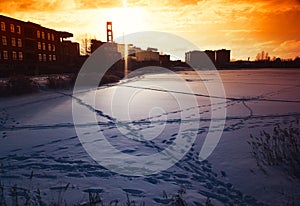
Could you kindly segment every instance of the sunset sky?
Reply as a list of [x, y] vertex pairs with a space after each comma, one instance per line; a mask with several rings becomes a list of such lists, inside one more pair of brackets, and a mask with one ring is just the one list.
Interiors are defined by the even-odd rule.
[[271, 57], [294, 58], [300, 55], [300, 0], [254, 0], [250, 1], [244, 0], [129, 0], [125, 1], [121, 0], [112, 1], [104, 0], [0, 0], [0, 13], [18, 19], [34, 22], [53, 29], [72, 32], [74, 36], [73, 41], [80, 41], [85, 35], [105, 41], [106, 37], [105, 25], [107, 21], [113, 21], [114, 36], [116, 37], [133, 32], [149, 30], [170, 32], [189, 40], [203, 50], [208, 49], [220, 49], [224, 48], [232, 50], [232, 59], [247, 59], [254, 60], [258, 52], [263, 51], [268, 52]]

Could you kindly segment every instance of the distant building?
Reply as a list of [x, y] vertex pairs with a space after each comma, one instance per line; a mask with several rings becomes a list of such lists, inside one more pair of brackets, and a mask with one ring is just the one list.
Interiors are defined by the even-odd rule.
[[204, 60], [207, 60], [207, 58], [206, 54], [202, 51], [194, 50], [195, 51], [190, 51], [185, 53], [185, 59], [186, 63], [195, 68], [199, 68], [206, 67], [205, 64]]
[[161, 63], [166, 62], [170, 62], [170, 55], [162, 54], [163, 55], [159, 55], [159, 60]]
[[132, 57], [130, 56], [135, 56], [136, 48], [137, 47], [133, 47], [133, 44], [119, 44], [118, 42], [117, 46], [118, 52], [120, 52], [123, 58], [127, 55], [128, 57], [126, 58]]
[[201, 55], [203, 52], [196, 50], [192, 51], [190, 51], [185, 53], [185, 61], [190, 64], [190, 63], [194, 63], [200, 59], [201, 57]]
[[64, 58], [62, 62], [62, 65], [66, 66], [65, 67], [73, 69], [76, 68], [79, 63], [80, 50], [79, 43], [68, 41], [62, 41], [62, 47], [61, 54]]
[[[125, 50], [127, 49], [127, 50], [128, 51], [128, 46], [127, 44], [127, 48], [126, 47], [126, 44], [117, 44], [117, 51], [121, 53], [122, 59], [126, 54], [126, 51]], [[127, 55], [129, 53], [127, 52]]]
[[132, 58], [136, 58], [136, 53], [140, 52], [143, 50], [141, 48], [133, 46], [131, 46], [128, 48], [128, 52], [129, 56], [134, 57]]
[[92, 39], [91, 42], [91, 53], [92, 53], [101, 46], [107, 42], [103, 42], [95, 39]]
[[57, 31], [31, 22], [26, 22], [0, 15], [0, 72], [1, 74], [21, 73], [37, 73], [41, 71], [45, 71], [49, 72], [58, 68], [65, 60], [63, 45], [64, 38], [73, 37], [73, 34], [66, 32]]
[[146, 51], [143, 50], [136, 53], [136, 61], [139, 62], [152, 61], [159, 62], [159, 52], [155, 52], [150, 50], [149, 52], [148, 50]]
[[149, 47], [148, 46], [147, 51], [157, 52], [159, 50], [156, 48]]
[[160, 55], [159, 56], [159, 61], [161, 66], [166, 66], [167, 67], [171, 65], [170, 55], [162, 54]]
[[206, 50], [204, 51], [207, 56], [211, 59], [212, 63], [214, 63], [215, 65], [216, 61], [216, 51], [210, 50]]
[[217, 66], [226, 66], [226, 64], [230, 63], [230, 52], [232, 51], [224, 49], [223, 49], [221, 50], [217, 50], [216, 53], [216, 62]]
[[117, 43], [107, 43], [106, 45], [105, 43], [106, 53], [107, 57], [115, 60], [120, 60], [122, 59], [121, 52], [119, 52], [118, 45]]
[[94, 53], [99, 47], [104, 46], [103, 54], [101, 55], [104, 55], [106, 60], [107, 60], [110, 62], [122, 59], [121, 52], [119, 52], [119, 44], [112, 42], [104, 42], [94, 39], [92, 39], [91, 42], [91, 52]]
[[223, 49], [221, 50], [205, 50], [204, 52], [195, 50], [196, 51], [190, 51], [185, 53], [185, 59], [186, 63], [193, 67], [198, 68], [207, 68], [207, 67], [211, 68], [211, 66], [216, 65], [216, 67], [220, 67], [228, 65], [229, 62], [230, 64], [230, 50]]

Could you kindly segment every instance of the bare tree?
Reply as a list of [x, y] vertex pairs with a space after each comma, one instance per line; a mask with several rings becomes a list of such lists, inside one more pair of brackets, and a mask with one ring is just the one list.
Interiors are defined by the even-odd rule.
[[256, 57], [256, 61], [269, 61], [270, 59], [269, 53], [264, 51], [262, 51], [258, 53]]
[[261, 59], [261, 53], [259, 52], [256, 56], [256, 61], [260, 61]]

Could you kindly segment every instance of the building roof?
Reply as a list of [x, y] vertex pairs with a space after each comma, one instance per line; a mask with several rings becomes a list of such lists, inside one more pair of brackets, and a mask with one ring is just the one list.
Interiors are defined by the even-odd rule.
[[68, 32], [63, 31], [59, 31], [49, 28], [42, 26], [39, 24], [33, 22], [27, 21], [27, 22], [20, 20], [10, 17], [6, 16], [0, 14], [0, 19], [2, 18], [7, 19], [11, 21], [19, 22], [20, 24], [24, 24], [31, 25], [37, 27], [42, 27], [40, 28], [51, 30], [56, 32], [60, 34], [60, 37], [64, 38], [73, 37], [73, 34]]

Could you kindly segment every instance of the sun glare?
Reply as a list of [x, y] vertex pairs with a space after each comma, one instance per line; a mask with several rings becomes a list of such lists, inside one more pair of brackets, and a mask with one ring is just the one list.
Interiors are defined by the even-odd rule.
[[108, 9], [109, 15], [107, 21], [112, 21], [113, 23], [113, 28], [116, 38], [119, 35], [132, 33], [138, 31], [147, 30], [147, 28], [145, 20], [145, 9], [140, 7], [134, 8], [129, 8], [124, 6], [124, 8], [118, 8]]
[[[118, 8], [109, 8], [103, 9], [85, 10], [80, 12], [80, 18], [75, 22], [79, 25], [77, 29], [72, 31], [70, 28], [69, 30], [77, 34], [75, 38], [78, 42], [85, 34], [89, 38], [94, 38], [98, 39], [102, 41], [106, 41], [106, 22], [111, 21], [113, 25], [113, 39], [122, 39], [122, 36], [125, 35], [136, 32], [148, 30], [151, 30], [147, 23], [147, 12], [146, 8], [142, 7], [120, 7]], [[63, 30], [69, 29], [66, 26]]]

